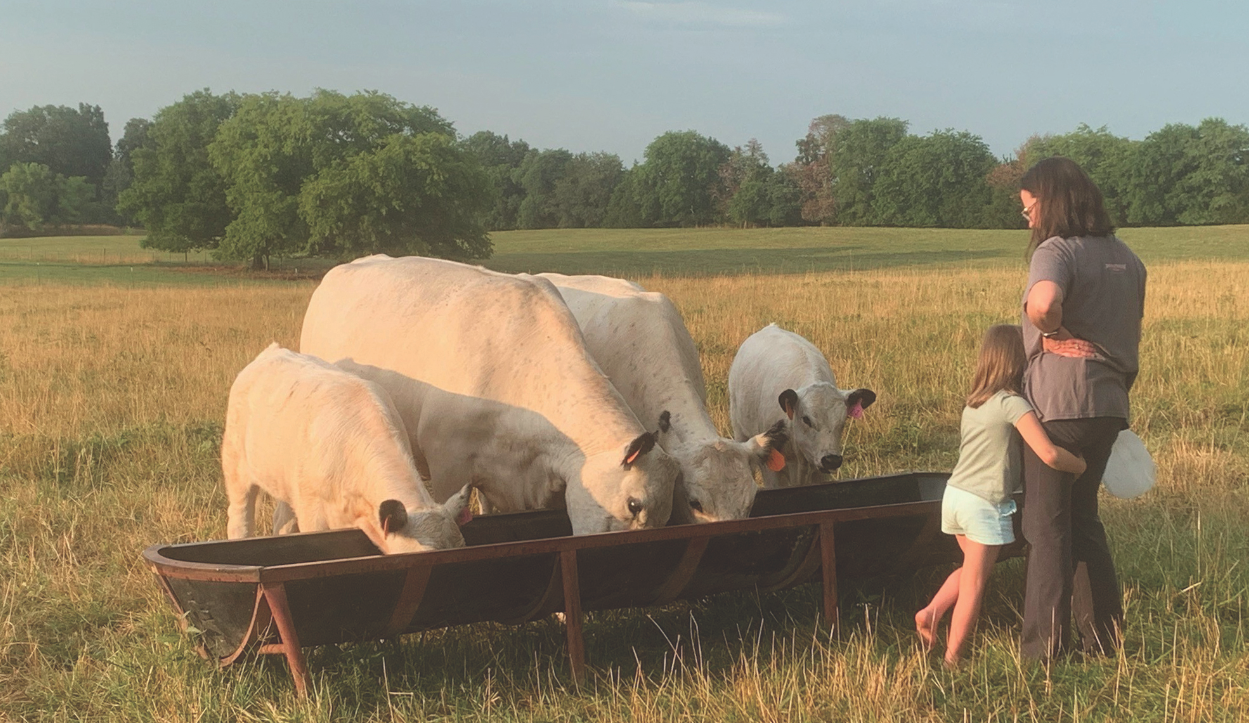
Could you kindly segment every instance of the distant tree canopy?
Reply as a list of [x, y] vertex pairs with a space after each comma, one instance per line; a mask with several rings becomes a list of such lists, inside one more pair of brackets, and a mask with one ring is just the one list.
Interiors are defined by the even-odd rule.
[[[35, 226], [75, 223], [101, 223], [114, 221], [113, 200], [103, 197], [101, 189], [112, 158], [112, 150], [108, 127], [101, 107], [80, 103], [76, 109], [66, 106], [37, 106], [25, 111], [14, 111], [4, 120], [0, 137], [0, 175], [19, 163], [27, 166], [19, 175], [23, 178], [31, 179], [29, 164], [45, 167], [55, 178], [62, 178], [59, 207]], [[73, 203], [72, 214], [64, 204]], [[74, 196], [71, 203], [64, 194]], [[21, 223], [29, 229], [34, 230], [28, 223]]]
[[46, 226], [56, 226], [81, 222], [92, 202], [95, 190], [81, 175], [67, 178], [41, 163], [13, 163], [0, 177], [0, 224], [23, 228], [28, 231], [41, 231]]
[[1018, 181], [1033, 163], [1058, 154], [1077, 161], [1101, 188], [1116, 226], [1249, 223], [1249, 128], [1212, 117], [1195, 126], [1171, 123], [1137, 142], [1085, 124], [1066, 134], [1029, 137], [1013, 154], [996, 159], [979, 136], [949, 128], [918, 136], [899, 118], [852, 119], [835, 113], [816, 117], [796, 144], [793, 160], [775, 165], [755, 138], [736, 148], [691, 130], [662, 133], [646, 147], [642, 161], [627, 167], [616, 154], [540, 148], [488, 130], [463, 138], [432, 108], [411, 105], [384, 94], [319, 91], [303, 98], [281, 93], [215, 95], [203, 89], [159, 111], [152, 119], [130, 118], [113, 148], [100, 106], [41, 106], [11, 113], [0, 127], [0, 226], [31, 231], [72, 223], [138, 223], [149, 231], [144, 245], [167, 250], [213, 249], [217, 255], [264, 266], [272, 254], [309, 253], [344, 257], [375, 252], [424, 254], [466, 259], [487, 257], [492, 249], [487, 232], [514, 229], [605, 227], [859, 225], [970, 228], [1021, 228]]
[[134, 130], [133, 181], [121, 194], [121, 212], [137, 217], [150, 232], [146, 244], [166, 250], [215, 249], [222, 258], [249, 259], [254, 267], [263, 267], [272, 254], [301, 252], [345, 256], [371, 253], [424, 254], [466, 259], [487, 257], [491, 249], [483, 221], [495, 196], [490, 176], [456, 140], [451, 124], [429, 108], [412, 106], [380, 93], [341, 94], [322, 90], [305, 99], [279, 93], [216, 96], [204, 89], [158, 112], [150, 128]]
[[234, 216], [226, 201], [226, 181], [210, 162], [208, 149], [222, 123], [233, 116], [240, 102], [240, 97], [232, 93], [218, 96], [205, 89], [190, 94], [157, 112], [138, 147], [127, 150], [133, 169], [133, 180], [119, 195], [119, 212], [137, 220], [148, 232], [143, 246], [162, 250], [182, 252], [191, 250], [216, 248]]

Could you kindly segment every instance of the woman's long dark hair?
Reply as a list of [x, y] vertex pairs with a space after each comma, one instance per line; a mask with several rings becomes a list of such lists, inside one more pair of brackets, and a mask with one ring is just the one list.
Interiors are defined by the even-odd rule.
[[1112, 235], [1115, 230], [1106, 211], [1103, 194], [1078, 164], [1068, 158], [1057, 156], [1039, 161], [1026, 172], [1020, 181], [1021, 189], [1030, 192], [1038, 201], [1038, 219], [1033, 226], [1028, 251], [1028, 257], [1043, 241], [1056, 236], [1066, 238], [1081, 236], [1103, 237]]

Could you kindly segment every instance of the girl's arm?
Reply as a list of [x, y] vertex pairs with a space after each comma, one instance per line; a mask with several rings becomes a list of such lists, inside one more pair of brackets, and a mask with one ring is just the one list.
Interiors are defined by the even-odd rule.
[[1015, 425], [1023, 439], [1046, 465], [1058, 470], [1071, 473], [1079, 476], [1083, 474], [1087, 466], [1083, 459], [1063, 448], [1054, 445], [1049, 438], [1034, 412], [1029, 412], [1018, 419]]

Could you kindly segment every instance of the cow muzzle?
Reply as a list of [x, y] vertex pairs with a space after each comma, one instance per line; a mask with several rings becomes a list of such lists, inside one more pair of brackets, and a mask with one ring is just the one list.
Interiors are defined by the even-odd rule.
[[820, 467], [821, 471], [830, 473], [838, 469], [843, 464], [843, 459], [842, 455], [830, 454], [822, 457], [820, 461]]

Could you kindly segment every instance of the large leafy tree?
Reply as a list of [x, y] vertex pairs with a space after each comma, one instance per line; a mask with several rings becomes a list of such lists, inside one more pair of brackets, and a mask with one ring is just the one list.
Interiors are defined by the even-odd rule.
[[205, 89], [185, 96], [179, 101], [158, 111], [146, 131], [135, 138], [137, 145], [127, 151], [134, 171], [131, 184], [119, 193], [118, 210], [125, 217], [134, 219], [144, 226], [148, 234], [141, 244], [145, 247], [178, 252], [217, 247], [233, 215], [226, 201], [225, 181], [210, 162], [208, 148], [221, 124], [233, 115], [240, 100], [234, 93], [218, 96]]
[[[382, 251], [468, 259], [487, 258], [493, 250], [482, 220], [495, 199], [489, 177], [475, 158], [458, 143], [453, 126], [432, 108], [412, 105], [376, 91], [347, 95], [321, 90], [305, 101], [305, 120], [311, 163], [300, 191], [299, 214], [308, 231], [307, 251], [348, 256]], [[303, 135], [291, 138], [292, 155], [298, 158]]]
[[766, 186], [768, 201], [768, 224], [775, 227], [800, 225], [803, 221], [802, 210], [802, 191], [789, 169], [792, 165], [783, 167], [769, 176]]
[[[133, 118], [126, 123], [123, 135], [115, 145], [114, 155], [102, 184], [102, 200], [108, 207], [116, 209], [121, 193], [131, 186], [134, 179], [134, 153], [147, 144], [152, 123], [149, 119]], [[137, 219], [118, 212], [122, 221], [132, 222]]]
[[923, 137], [908, 136], [891, 147], [882, 166], [878, 169], [873, 190], [873, 221], [878, 224], [895, 226], [967, 228], [981, 226], [991, 193], [985, 177], [997, 163], [982, 139], [969, 133], [944, 130]]
[[489, 180], [475, 159], [457, 142], [452, 126], [431, 108], [412, 106], [375, 91], [348, 95], [322, 90], [305, 99], [274, 93], [245, 97], [234, 117], [222, 125], [209, 152], [227, 185], [227, 199], [236, 216], [227, 228], [220, 250], [223, 256], [251, 259], [253, 267], [264, 266], [271, 254], [303, 251], [347, 256], [374, 252], [415, 253], [462, 258], [484, 258], [492, 250], [481, 221], [493, 198]]
[[828, 159], [836, 208], [836, 221], [842, 225], [869, 225], [874, 217], [874, 195], [877, 176], [886, 163], [890, 149], [907, 137], [907, 122], [899, 119], [883, 118], [855, 120], [837, 130], [834, 144], [828, 155]]
[[1243, 223], [1249, 221], [1249, 130], [1244, 126], [1231, 126], [1221, 119], [1207, 119], [1196, 127], [1184, 124], [1170, 124], [1149, 135], [1137, 148], [1131, 170], [1128, 204], [1129, 221], [1133, 223], [1159, 225], [1223, 223]]
[[784, 171], [792, 184], [798, 188], [801, 220], [814, 224], [829, 224], [835, 220], [836, 206], [833, 190], [833, 177], [830, 165], [830, 159], [837, 142], [837, 134], [851, 124], [850, 120], [836, 113], [816, 117], [811, 122], [806, 136], [796, 142], [798, 153], [793, 163], [785, 166]]
[[563, 178], [573, 157], [569, 151], [561, 149], [538, 150], [534, 149], [528, 152], [514, 176], [525, 193], [518, 212], [518, 227], [527, 229], [553, 228], [560, 225], [559, 210], [555, 192], [557, 182]]
[[34, 163], [47, 166], [52, 173], [67, 177], [83, 177], [92, 185], [98, 188], [102, 182], [112, 157], [112, 147], [107, 123], [102, 110], [98, 105], [79, 104], [76, 109], [66, 106], [37, 106], [25, 111], [15, 111], [5, 119], [0, 140], [3, 151], [0, 155], [10, 163]]
[[602, 226], [613, 192], [625, 174], [622, 161], [616, 154], [601, 153], [582, 153], [574, 155], [565, 166], [563, 177], [556, 180], [553, 191], [558, 218], [558, 226], [562, 228], [586, 228]]
[[610, 228], [636, 228], [648, 226], [653, 222], [653, 217], [643, 205], [637, 183], [639, 166], [635, 163], [633, 167], [625, 171], [612, 193], [601, 224]]
[[517, 171], [531, 148], [524, 140], [510, 141], [507, 135], [499, 135], [489, 131], [480, 131], [462, 141], [463, 148], [474, 157], [484, 170], [494, 190], [494, 200], [491, 209], [486, 213], [484, 223], [488, 230], [508, 230], [518, 228], [519, 208], [526, 194], [517, 177]]
[[645, 149], [645, 162], [636, 168], [635, 189], [636, 199], [644, 218], [656, 224], [688, 226], [714, 223], [720, 218], [715, 203], [721, 184], [719, 169], [730, 158], [731, 150], [719, 141], [691, 131], [665, 133], [657, 138]]
[[41, 231], [45, 226], [78, 223], [91, 208], [95, 190], [83, 177], [64, 177], [42, 163], [13, 163], [8, 170], [0, 175], [0, 194], [5, 200], [0, 212], [0, 220], [5, 225], [23, 227], [30, 231]]
[[775, 172], [757, 139], [752, 139], [743, 147], [735, 147], [727, 160], [719, 169], [720, 183], [718, 187], [718, 211], [721, 216], [740, 226], [761, 226], [770, 224], [772, 200], [770, 194], [772, 177]]
[[58, 179], [64, 179], [42, 163], [14, 163], [0, 177], [0, 190], [5, 200], [1, 218], [5, 225], [25, 228], [30, 231], [38, 231], [57, 214]]
[[[312, 175], [315, 132], [304, 101], [289, 94], [269, 93], [242, 96], [235, 113], [219, 127], [209, 149], [211, 163], [224, 182], [226, 200], [233, 215], [220, 242], [219, 253], [223, 258], [250, 259], [254, 268], [265, 268], [271, 255], [296, 252], [306, 245], [309, 237], [307, 227], [299, 213], [299, 193], [305, 179]], [[328, 142], [350, 143], [352, 139], [333, 139]]]

